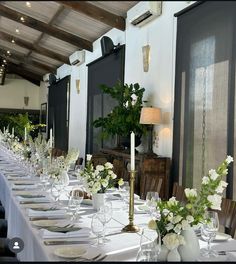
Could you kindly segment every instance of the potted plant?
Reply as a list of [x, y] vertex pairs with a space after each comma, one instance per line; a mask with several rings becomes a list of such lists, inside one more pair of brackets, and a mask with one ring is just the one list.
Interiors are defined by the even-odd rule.
[[124, 84], [119, 81], [117, 84], [112, 87], [109, 87], [105, 85], [101, 85], [101, 89], [104, 93], [108, 94], [117, 101], [117, 105], [113, 109], [106, 117], [101, 117], [94, 121], [93, 124], [96, 128], [101, 127], [102, 129], [102, 137], [107, 138], [110, 136], [115, 136], [117, 135], [120, 140], [118, 140], [118, 146], [121, 139], [127, 139], [127, 143], [126, 147], [128, 147], [129, 143], [130, 134], [133, 130], [136, 136], [137, 147], [142, 141], [137, 142], [139, 137], [139, 141], [142, 135], [146, 130], [145, 126], [139, 123], [142, 106], [142, 100], [145, 89], [140, 87], [139, 83], [131, 84]]

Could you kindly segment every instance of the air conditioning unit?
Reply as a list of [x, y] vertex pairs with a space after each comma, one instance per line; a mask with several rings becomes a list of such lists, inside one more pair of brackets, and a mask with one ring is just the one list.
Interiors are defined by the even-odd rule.
[[81, 64], [85, 61], [85, 51], [83, 50], [81, 51], [77, 51], [73, 53], [73, 54], [69, 56], [69, 60], [71, 65], [75, 65], [77, 66]]
[[144, 25], [155, 18], [161, 15], [162, 11], [162, 1], [141, 1], [140, 3], [136, 4], [133, 8], [129, 10], [130, 23], [135, 26], [139, 26], [140, 27]]

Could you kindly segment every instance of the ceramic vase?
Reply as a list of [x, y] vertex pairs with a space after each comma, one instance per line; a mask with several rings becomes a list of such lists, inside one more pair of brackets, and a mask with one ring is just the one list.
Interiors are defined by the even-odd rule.
[[104, 205], [105, 199], [105, 194], [103, 193], [96, 193], [92, 195], [93, 209], [97, 210], [98, 211], [100, 207]]
[[182, 245], [178, 247], [178, 250], [181, 257], [181, 261], [196, 261], [198, 258], [200, 254], [200, 250], [199, 241], [193, 229], [191, 228], [188, 230], [183, 230], [181, 233], [181, 234], [184, 238], [185, 242], [185, 245]]

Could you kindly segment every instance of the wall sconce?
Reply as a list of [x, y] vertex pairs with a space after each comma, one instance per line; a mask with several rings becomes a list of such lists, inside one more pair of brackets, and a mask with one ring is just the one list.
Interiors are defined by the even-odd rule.
[[80, 92], [80, 80], [78, 80], [80, 79], [76, 80], [76, 86], [77, 94], [81, 93]]
[[148, 133], [148, 150], [145, 154], [149, 156], [155, 156], [157, 155], [153, 153], [153, 125], [156, 124], [160, 124], [161, 122], [161, 110], [160, 108], [150, 107], [143, 107], [141, 111], [140, 120], [140, 124], [144, 124], [147, 125]]
[[150, 58], [150, 45], [147, 45], [142, 47], [143, 59], [143, 68], [144, 72], [148, 72], [149, 68]]
[[27, 96], [25, 97], [24, 98], [24, 102], [25, 106], [28, 106], [29, 102], [29, 97]]

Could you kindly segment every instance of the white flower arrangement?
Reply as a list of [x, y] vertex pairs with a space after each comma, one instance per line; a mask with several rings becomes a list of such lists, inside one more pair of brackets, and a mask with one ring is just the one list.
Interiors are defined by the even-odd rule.
[[185, 194], [187, 202], [184, 206], [181, 202], [177, 201], [175, 197], [171, 197], [168, 201], [161, 201], [157, 203], [158, 215], [156, 220], [151, 220], [148, 225], [153, 230], [159, 229], [162, 239], [162, 241], [166, 246], [170, 250], [174, 248], [175, 246], [182, 245], [184, 241], [183, 241], [181, 236], [179, 236], [183, 230], [187, 230], [193, 227], [197, 226], [202, 223], [205, 211], [209, 208], [215, 210], [221, 210], [222, 194], [228, 184], [228, 183], [221, 179], [227, 175], [228, 171], [227, 167], [233, 160], [232, 156], [228, 156], [220, 165], [217, 170], [210, 169], [207, 176], [202, 177], [202, 183], [200, 191], [195, 189], [185, 188]]
[[117, 181], [117, 176], [113, 171], [113, 166], [114, 165], [109, 162], [107, 162], [103, 165], [97, 165], [95, 169], [92, 163], [92, 155], [88, 154], [87, 157], [87, 161], [86, 165], [84, 169], [80, 174], [80, 176], [84, 178], [87, 191], [92, 194], [99, 193], [103, 193], [109, 188], [114, 187], [115, 184], [118, 183], [118, 185], [122, 185], [123, 180], [119, 179], [119, 181]]

